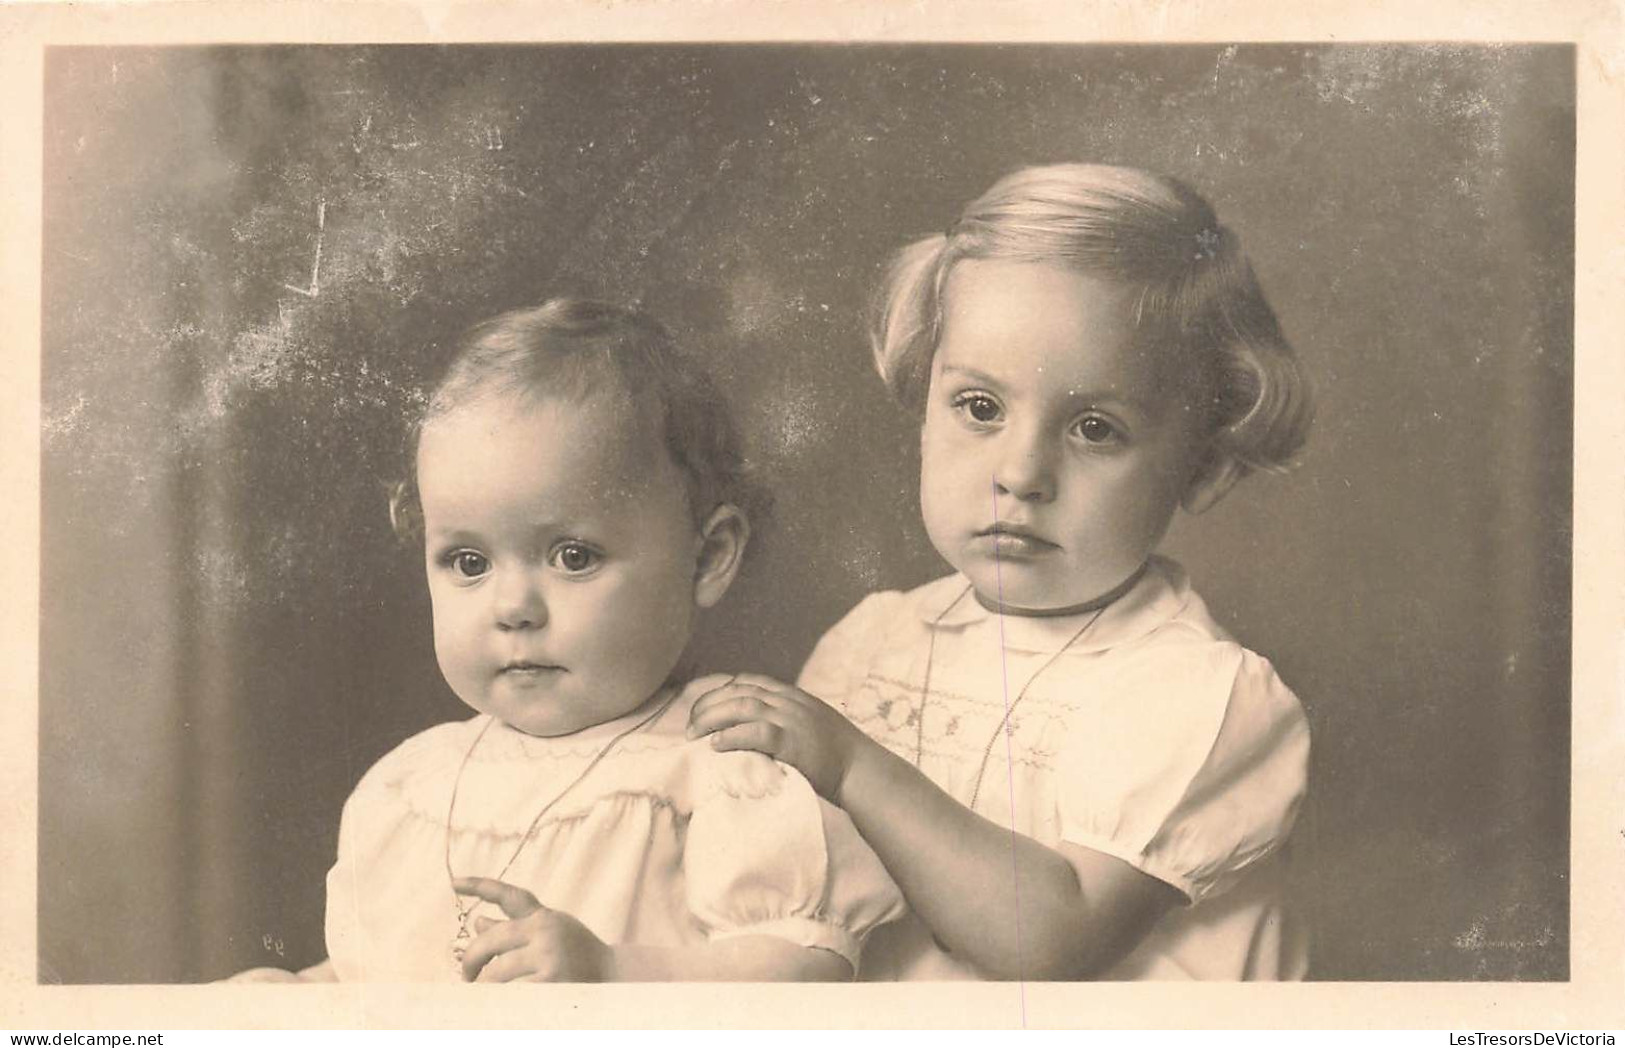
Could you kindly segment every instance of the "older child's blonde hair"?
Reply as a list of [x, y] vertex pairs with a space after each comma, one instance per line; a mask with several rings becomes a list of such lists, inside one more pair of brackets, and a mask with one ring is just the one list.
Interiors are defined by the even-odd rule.
[[897, 399], [914, 411], [923, 408], [943, 314], [943, 293], [951, 268], [963, 259], [987, 259], [1050, 264], [1109, 279], [1137, 289], [1136, 322], [1144, 337], [1187, 358], [1187, 371], [1207, 408], [1214, 451], [1231, 457], [1243, 470], [1285, 468], [1305, 441], [1312, 414], [1309, 385], [1233, 233], [1220, 224], [1209, 203], [1178, 180], [1134, 168], [1081, 164], [1028, 167], [1004, 178], [968, 206], [947, 233], [918, 241], [897, 252], [883, 287], [872, 336], [875, 365]]

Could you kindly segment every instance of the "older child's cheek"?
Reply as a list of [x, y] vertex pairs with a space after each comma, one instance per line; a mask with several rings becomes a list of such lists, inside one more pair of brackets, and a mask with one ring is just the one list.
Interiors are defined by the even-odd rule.
[[954, 536], [963, 529], [958, 520], [958, 509], [966, 499], [956, 496], [953, 475], [942, 465], [948, 458], [940, 449], [927, 448], [923, 451], [920, 490], [922, 519], [928, 538], [937, 552], [957, 568], [959, 564], [959, 546]]

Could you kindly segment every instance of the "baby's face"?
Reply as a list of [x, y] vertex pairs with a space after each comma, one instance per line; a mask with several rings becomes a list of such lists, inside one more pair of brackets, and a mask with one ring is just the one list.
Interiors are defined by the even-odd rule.
[[417, 464], [437, 658], [447, 682], [466, 704], [535, 736], [562, 736], [635, 710], [665, 682], [690, 637], [695, 609], [694, 583], [700, 543], [677, 468], [620, 396], [599, 394], [579, 404], [557, 399], [528, 402], [500, 395], [459, 408], [427, 424], [420, 439]]
[[1052, 610], [1082, 603], [1104, 594], [1131, 575], [1158, 545], [1197, 465], [1198, 429], [1161, 354], [1135, 343], [1131, 291], [1117, 284], [1049, 265], [971, 259], [954, 266], [946, 286], [943, 329], [934, 359], [922, 436], [922, 503], [925, 526], [938, 551], [969, 578], [984, 600], [1023, 610]]

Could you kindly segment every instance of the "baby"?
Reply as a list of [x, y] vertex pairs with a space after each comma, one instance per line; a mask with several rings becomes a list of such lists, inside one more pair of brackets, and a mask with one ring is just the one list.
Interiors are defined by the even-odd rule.
[[479, 715], [414, 735], [371, 767], [344, 807], [337, 862], [328, 876], [327, 961], [296, 976], [259, 968], [238, 978], [374, 980], [509, 980], [840, 979], [852, 977], [867, 931], [902, 911], [897, 889], [841, 811], [818, 799], [803, 776], [758, 754], [724, 754], [684, 737], [692, 703], [727, 678], [680, 679], [699, 613], [720, 601], [742, 564], [754, 499], [723, 399], [655, 322], [633, 311], [588, 301], [558, 300], [503, 315], [472, 329], [431, 398], [418, 428], [415, 482], [399, 489], [390, 509], [398, 529], [423, 538], [438, 664], [450, 688]]

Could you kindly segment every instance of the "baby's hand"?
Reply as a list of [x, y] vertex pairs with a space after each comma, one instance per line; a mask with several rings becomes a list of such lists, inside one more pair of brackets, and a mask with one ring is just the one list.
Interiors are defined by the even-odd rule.
[[841, 714], [813, 695], [765, 676], [742, 674], [702, 696], [692, 708], [687, 734], [691, 739], [712, 733], [712, 747], [721, 751], [748, 749], [762, 752], [798, 769], [818, 793], [832, 803], [841, 804], [840, 791], [855, 757], [868, 738]]
[[284, 969], [272, 967], [259, 967], [240, 972], [231, 976], [223, 981], [231, 983], [296, 983], [305, 981], [300, 974]]
[[481, 917], [476, 922], [476, 936], [469, 945], [462, 963], [465, 981], [492, 982], [531, 981], [588, 982], [605, 981], [612, 967], [612, 950], [580, 922], [568, 914], [546, 908], [529, 891], [491, 878], [465, 877], [454, 880], [454, 889], [460, 894], [478, 897], [499, 906], [510, 920], [498, 921]]

